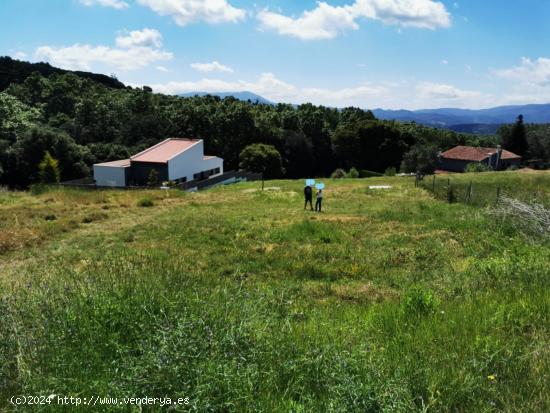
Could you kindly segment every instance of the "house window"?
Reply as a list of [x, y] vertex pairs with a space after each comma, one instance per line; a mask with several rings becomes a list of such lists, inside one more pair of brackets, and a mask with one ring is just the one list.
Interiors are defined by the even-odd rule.
[[195, 180], [201, 180], [208, 179], [209, 177], [220, 173], [220, 168], [214, 168], [216, 169], [212, 169], [200, 172], [201, 173], [195, 173], [193, 176]]

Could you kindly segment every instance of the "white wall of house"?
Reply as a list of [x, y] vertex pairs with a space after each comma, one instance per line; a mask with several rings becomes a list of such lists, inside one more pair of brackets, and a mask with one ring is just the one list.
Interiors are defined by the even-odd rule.
[[189, 181], [194, 180], [194, 174], [211, 169], [220, 168], [221, 173], [223, 173], [223, 159], [215, 157], [204, 160], [204, 146], [203, 141], [199, 141], [190, 148], [168, 161], [168, 173], [169, 179], [174, 181], [185, 177]]
[[218, 168], [220, 169], [220, 173], [212, 176], [217, 176], [224, 173], [223, 166], [223, 159], [218, 157], [211, 157], [213, 158], [204, 159], [202, 163], [202, 167], [201, 171], [204, 171]]
[[115, 166], [93, 165], [93, 173], [95, 181], [97, 186], [118, 187], [122, 187], [126, 186], [125, 171], [125, 167]]

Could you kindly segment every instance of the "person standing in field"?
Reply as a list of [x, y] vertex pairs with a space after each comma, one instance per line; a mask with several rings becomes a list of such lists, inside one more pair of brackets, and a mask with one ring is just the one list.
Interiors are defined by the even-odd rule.
[[313, 212], [312, 198], [313, 194], [312, 193], [312, 189], [310, 185], [306, 185], [304, 189], [304, 194], [305, 200], [304, 211], [307, 207], [308, 202], [310, 206], [310, 208]]
[[316, 203], [315, 210], [319, 212], [321, 212], [322, 206], [323, 194], [322, 189], [319, 189], [316, 195]]

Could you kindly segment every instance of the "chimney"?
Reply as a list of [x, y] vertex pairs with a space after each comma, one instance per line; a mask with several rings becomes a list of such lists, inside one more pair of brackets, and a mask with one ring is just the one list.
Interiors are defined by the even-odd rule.
[[500, 167], [500, 163], [502, 155], [502, 149], [501, 145], [498, 145], [497, 148], [496, 169], [498, 171]]

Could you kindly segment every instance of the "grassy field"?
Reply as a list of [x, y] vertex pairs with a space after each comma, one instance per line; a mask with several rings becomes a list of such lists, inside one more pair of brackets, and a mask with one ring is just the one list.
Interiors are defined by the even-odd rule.
[[425, 177], [423, 181], [419, 181], [419, 186], [433, 193], [435, 197], [441, 200], [447, 200], [449, 196], [449, 184], [452, 189], [455, 202], [460, 202], [478, 206], [494, 205], [499, 197], [503, 196], [518, 199], [522, 201], [539, 203], [546, 206], [550, 206], [550, 174], [527, 169], [517, 171], [495, 172], [478, 174], [445, 174]]
[[[229, 412], [550, 412], [550, 244], [527, 240], [509, 227], [496, 224], [484, 208], [441, 202], [406, 178], [376, 178], [365, 180], [326, 181], [325, 213], [303, 211], [302, 181], [270, 181], [262, 193], [259, 183], [240, 184], [198, 193], [53, 190], [38, 194], [0, 192], [0, 411], [75, 411], [74, 407], [48, 405], [14, 408], [7, 400], [13, 395], [43, 395], [137, 397], [189, 397], [190, 403], [172, 411]], [[536, 180], [549, 178], [547, 173], [517, 173], [464, 175], [480, 182], [517, 183], [518, 193]], [[79, 411], [166, 411], [159, 407], [100, 406]], [[369, 190], [367, 185], [392, 184], [392, 190]]]

